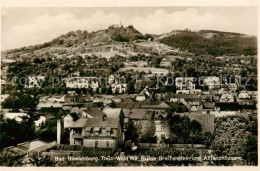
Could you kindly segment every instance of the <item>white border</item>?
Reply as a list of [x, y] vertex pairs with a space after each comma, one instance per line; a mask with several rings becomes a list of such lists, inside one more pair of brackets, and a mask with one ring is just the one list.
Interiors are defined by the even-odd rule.
[[[1, 0], [1, 8], [4, 7], [156, 7], [179, 6], [254, 6], [259, 7], [260, 4], [260, 0], [159, 0], [98, 0]], [[86, 171], [86, 169], [91, 170], [121, 171], [124, 170], [148, 170], [171, 170], [175, 169], [182, 170], [193, 170], [197, 171], [210, 170], [217, 170], [221, 169], [222, 171], [229, 170], [246, 170], [255, 171], [259, 170], [260, 161], [258, 156], [258, 167], [250, 166], [245, 166], [219, 167], [212, 166], [192, 167], [50, 167], [46, 168], [40, 167], [35, 168], [33, 167], [8, 167], [0, 167], [1, 170], [24, 170], [28, 171], [37, 169], [38, 171], [47, 170], [55, 170], [70, 171], [76, 169], [79, 171], [82, 170]], [[260, 48], [259, 39], [258, 40], [258, 53]], [[258, 154], [260, 149], [259, 140], [258, 142]], [[260, 65], [259, 57], [258, 60], [258, 69]], [[258, 28], [260, 28], [260, 23], [258, 20]], [[260, 80], [260, 76], [258, 72], [258, 80]], [[258, 84], [258, 90], [260, 90], [260, 84]], [[258, 29], [258, 39], [260, 30]], [[258, 123], [258, 131], [260, 127]], [[258, 109], [260, 106], [258, 102]], [[259, 8], [258, 9], [258, 16], [259, 14]], [[258, 135], [258, 140], [260, 139]]]

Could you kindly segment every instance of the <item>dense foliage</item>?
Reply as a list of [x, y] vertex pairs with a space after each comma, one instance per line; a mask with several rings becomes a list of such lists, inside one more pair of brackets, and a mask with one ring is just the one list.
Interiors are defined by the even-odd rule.
[[192, 120], [190, 121], [189, 117], [186, 116], [174, 115], [169, 114], [168, 117], [169, 121], [168, 123], [170, 128], [170, 132], [171, 132], [170, 136], [167, 140], [166, 138], [166, 143], [186, 144], [204, 144], [208, 146], [210, 146], [211, 142], [213, 138], [210, 132], [208, 132], [202, 133], [202, 131], [201, 124], [195, 120]]
[[36, 135], [35, 134], [35, 125], [32, 119], [25, 116], [21, 122], [17, 122], [17, 121], [13, 119], [9, 119], [5, 120], [6, 119], [1, 118], [1, 125], [0, 144], [0, 149], [11, 146], [34, 139]]
[[204, 33], [198, 32], [184, 31], [182, 32], [177, 34], [173, 34], [167, 37], [162, 38], [160, 41], [165, 44], [171, 46], [182, 49], [183, 50], [187, 50], [190, 52], [197, 54], [197, 55], [208, 54], [215, 56], [228, 55], [256, 55], [257, 49], [257, 42], [256, 37], [249, 37], [244, 35], [236, 34], [231, 34], [223, 32], [219, 32], [215, 33], [212, 37], [208, 38], [207, 38], [202, 35], [206, 33]]
[[257, 159], [257, 134], [253, 130], [255, 126], [254, 124], [252, 125], [249, 124], [248, 120], [242, 117], [238, 117], [232, 116], [234, 117], [226, 117], [216, 118], [215, 123], [215, 138], [213, 142], [213, 150], [215, 150], [216, 155], [220, 156], [241, 157], [244, 159], [247, 164], [256, 165], [258, 160]]

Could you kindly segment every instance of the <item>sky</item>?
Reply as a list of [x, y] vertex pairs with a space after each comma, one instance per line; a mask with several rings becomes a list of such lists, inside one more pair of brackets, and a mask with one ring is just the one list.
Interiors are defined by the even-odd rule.
[[237, 7], [232, 7], [113, 7], [69, 7], [71, 8], [63, 7], [3, 7], [1, 10], [1, 33], [2, 37], [1, 42], [1, 46], [2, 50], [17, 48], [25, 46], [33, 45], [50, 41], [55, 38], [70, 31], [82, 30], [86, 30], [90, 32], [108, 28], [111, 24], [119, 24], [120, 20], [124, 26], [132, 25], [138, 30], [143, 33], [158, 34], [162, 34], [177, 29], [187, 29], [194, 30], [207, 29], [243, 33], [253, 35], [257, 35], [257, 7]]

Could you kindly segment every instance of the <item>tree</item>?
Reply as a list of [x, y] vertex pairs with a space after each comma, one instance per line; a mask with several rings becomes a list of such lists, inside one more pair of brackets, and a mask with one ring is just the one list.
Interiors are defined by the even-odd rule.
[[209, 147], [212, 143], [213, 139], [213, 135], [209, 132], [204, 132], [206, 133], [202, 134], [202, 143], [206, 145], [207, 147], [208, 149]]
[[168, 124], [169, 125], [171, 134], [173, 134], [178, 137], [175, 141], [177, 140], [178, 141], [174, 143], [194, 143], [195, 141], [198, 142], [202, 141], [200, 137], [201, 129], [201, 124], [198, 122], [194, 120], [190, 121], [189, 117], [187, 116], [174, 115], [168, 114], [167, 117], [169, 121]]
[[135, 93], [135, 86], [134, 88], [135, 83], [132, 81], [130, 81], [127, 85], [127, 90], [125, 91], [129, 94], [131, 94]]
[[[27, 118], [22, 118], [24, 119], [20, 122], [18, 122], [14, 119], [5, 119], [1, 118], [0, 127], [1, 125], [0, 144], [1, 144], [0, 148], [4, 148], [6, 147], [15, 145], [19, 143], [31, 140], [35, 138], [35, 125], [33, 121]], [[1, 117], [3, 117], [2, 114]]]
[[107, 92], [107, 88], [103, 86], [101, 88], [101, 93], [104, 94]]
[[22, 92], [19, 93], [16, 93], [12, 94], [6, 99], [5, 100], [2, 105], [3, 105], [3, 109], [4, 108], [12, 109], [14, 111], [18, 111], [18, 109], [26, 108], [35, 109], [39, 102], [39, 99], [36, 97], [29, 95], [31, 94], [26, 94]]
[[132, 121], [130, 120], [129, 122], [125, 124], [126, 130], [125, 134], [125, 138], [126, 142], [127, 140], [131, 140], [135, 142], [137, 141], [138, 136], [136, 127], [134, 126]]
[[112, 88], [110, 85], [109, 88], [107, 90], [107, 94], [111, 95], [112, 93], [113, 95]]
[[201, 132], [202, 131], [201, 124], [195, 120], [193, 120], [190, 122], [191, 132], [195, 134]]
[[140, 133], [138, 138], [138, 142], [145, 143], [154, 143], [158, 140], [157, 139], [155, 136], [155, 125], [156, 124], [152, 123], [148, 126], [150, 127], [147, 127], [144, 131], [144, 128], [142, 128], [143, 132]]
[[43, 62], [37, 57], [35, 59], [34, 57], [33, 63], [40, 64]]

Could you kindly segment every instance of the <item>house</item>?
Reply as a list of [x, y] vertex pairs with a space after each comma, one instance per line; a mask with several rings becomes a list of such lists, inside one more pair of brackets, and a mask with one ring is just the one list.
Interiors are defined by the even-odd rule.
[[220, 98], [218, 95], [213, 95], [213, 101], [215, 102], [219, 102]]
[[192, 102], [199, 102], [201, 101], [201, 97], [199, 95], [191, 94], [172, 94], [168, 96], [167, 95], [166, 100], [169, 102], [177, 102], [181, 101]]
[[191, 102], [189, 103], [188, 103], [190, 107], [189, 110], [189, 111], [193, 112], [197, 111], [202, 110], [202, 106], [201, 106], [200, 102]]
[[209, 110], [213, 110], [215, 107], [215, 103], [213, 102], [204, 102], [203, 105], [203, 109]]
[[239, 105], [254, 105], [254, 101], [250, 98], [237, 98], [237, 103], [238, 101]]
[[145, 120], [151, 120], [153, 116], [153, 112], [145, 109], [122, 109], [125, 117], [125, 123], [129, 121], [130, 120], [132, 120], [135, 125], [136, 121]]
[[51, 97], [47, 99], [49, 102], [57, 102], [64, 103], [65, 99], [65, 95], [61, 96], [57, 96]]
[[253, 98], [257, 99], [258, 95], [258, 91], [248, 91], [246, 92], [250, 95], [248, 96], [252, 96], [250, 97]]
[[97, 108], [91, 108], [87, 110], [84, 110], [84, 111], [88, 116], [88, 118], [102, 118], [103, 114], [104, 116], [105, 114], [106, 113], [102, 112], [103, 111]]
[[122, 94], [118, 95], [112, 98], [113, 101], [117, 103], [122, 102], [120, 101], [125, 100], [129, 97], [125, 94]]
[[135, 99], [136, 101], [141, 102], [145, 100], [146, 99], [145, 95], [141, 94], [140, 94], [136, 96]]
[[225, 93], [221, 95], [220, 100], [221, 103], [233, 103], [234, 101], [234, 96], [230, 93]]
[[4, 114], [4, 119], [14, 119], [18, 122], [20, 122], [24, 119], [21, 118], [25, 117], [29, 117], [30, 116], [26, 113], [18, 112], [8, 112]]
[[176, 94], [190, 94], [190, 90], [176, 90]]
[[246, 91], [242, 91], [238, 94], [238, 98], [241, 99], [249, 99], [250, 97], [250, 96]]
[[164, 120], [156, 120], [154, 121], [155, 125], [155, 136], [157, 137], [157, 141], [159, 144], [161, 140], [163, 140], [168, 139], [170, 134], [170, 130], [168, 124], [168, 122]]
[[166, 110], [171, 108], [169, 105], [164, 102], [163, 102], [158, 105], [141, 105], [142, 110], [143, 109], [158, 110]]
[[146, 86], [140, 93], [140, 94], [145, 95], [148, 97], [151, 97], [151, 94], [147, 88]]
[[106, 115], [107, 118], [115, 118], [120, 119], [120, 123], [123, 127], [124, 125], [124, 119], [125, 117], [123, 112], [121, 108], [105, 108], [101, 111]]
[[125, 82], [125, 77], [124, 76], [120, 76], [120, 74], [113, 74], [115, 75], [110, 75], [108, 78], [108, 83], [111, 84], [125, 84], [126, 80]]
[[40, 127], [41, 125], [45, 123], [46, 119], [46, 117], [44, 116], [40, 116], [38, 120], [34, 121], [36, 127]]
[[63, 104], [59, 102], [50, 102], [40, 101], [36, 108], [39, 110], [43, 109], [58, 108], [62, 108], [63, 106]]
[[179, 90], [191, 90], [195, 89], [196, 81], [195, 83], [196, 79], [193, 77], [176, 77], [175, 81], [176, 89]]
[[67, 94], [64, 99], [64, 103], [83, 103], [84, 101], [84, 100], [83, 96], [75, 94]]
[[64, 127], [65, 129], [70, 127], [68, 126], [71, 126], [72, 123], [79, 119], [80, 116], [76, 113], [74, 112], [72, 112], [68, 114], [63, 118]]
[[35, 154], [35, 152], [39, 154], [40, 153], [47, 150], [52, 148], [56, 146], [57, 144], [54, 140], [54, 142], [49, 143], [36, 139], [34, 140], [17, 144], [16, 146], [12, 146], [5, 148], [2, 150], [2, 154], [10, 156], [20, 156], [27, 155], [24, 157], [27, 157], [31, 156]]
[[155, 99], [160, 100], [164, 100], [166, 96], [165, 94], [160, 93], [156, 93], [155, 95]]
[[93, 148], [116, 148], [123, 141], [123, 137], [122, 128], [120, 124], [120, 120], [117, 118], [107, 118], [105, 115], [101, 117], [103, 118], [81, 118], [76, 121], [69, 126], [70, 130], [70, 145], [82, 145], [86, 147]]
[[117, 83], [119, 84], [113, 84], [111, 85], [112, 91], [115, 95], [115, 93], [119, 93], [122, 94], [120, 93], [125, 93], [127, 88], [127, 84], [121, 84]]
[[220, 81], [219, 77], [213, 76], [209, 76], [211, 77], [205, 77], [207, 78], [203, 79], [203, 83], [206, 87], [207, 85], [209, 89], [218, 88], [220, 87]]
[[9, 94], [1, 94], [0, 96], [0, 100], [1, 106], [2, 104], [5, 100], [5, 99], [9, 97]]
[[201, 98], [202, 102], [212, 102], [213, 100], [213, 95], [208, 94], [205, 94], [201, 95]]
[[97, 77], [69, 77], [65, 79], [66, 87], [69, 88], [89, 88], [91, 87], [95, 92], [98, 87], [99, 89], [99, 82]]

